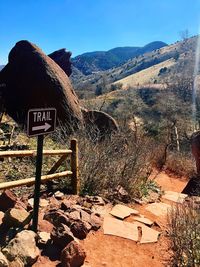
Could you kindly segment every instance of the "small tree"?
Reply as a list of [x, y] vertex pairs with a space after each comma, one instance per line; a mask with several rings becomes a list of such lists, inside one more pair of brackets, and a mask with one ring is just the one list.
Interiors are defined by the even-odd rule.
[[118, 83], [114, 84], [111, 84], [110, 91], [113, 91], [122, 89], [122, 85], [123, 87], [122, 83]]
[[96, 87], [95, 91], [95, 95], [98, 96], [102, 95], [103, 91], [102, 85], [100, 84], [99, 83]]

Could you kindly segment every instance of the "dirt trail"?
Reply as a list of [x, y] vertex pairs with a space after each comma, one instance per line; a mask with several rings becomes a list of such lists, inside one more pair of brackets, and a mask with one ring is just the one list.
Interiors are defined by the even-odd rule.
[[[157, 243], [142, 244], [126, 239], [115, 236], [108, 235], [104, 235], [102, 228], [96, 232], [90, 232], [85, 240], [80, 241], [86, 251], [87, 255], [84, 265], [84, 267], [160, 267], [169, 266], [169, 261], [171, 254], [169, 247], [169, 240], [166, 235], [166, 229], [167, 221], [166, 216], [161, 216], [159, 217], [146, 210], [146, 205], [140, 205], [139, 204], [131, 206], [138, 210], [140, 214], [142, 214], [159, 225], [159, 227], [152, 226], [154, 229], [159, 231], [161, 234]], [[181, 192], [187, 182], [184, 178], [177, 178], [161, 171], [155, 178], [155, 172], [152, 177], [161, 187], [164, 191], [168, 190], [177, 192]], [[60, 266], [59, 261], [50, 261], [50, 259], [46, 257], [41, 257], [33, 267], [47, 267]], [[124, 220], [130, 223], [134, 221], [132, 216], [131, 216]], [[161, 200], [163, 202], [170, 203], [170, 201]]]
[[[170, 258], [171, 253], [169, 249], [169, 241], [165, 234], [167, 221], [166, 217], [158, 217], [149, 212], [145, 209], [145, 205], [133, 205], [140, 213], [144, 215], [150, 219], [155, 221], [159, 224], [160, 228], [158, 230], [162, 232], [158, 242], [149, 244], [137, 244], [136, 242], [118, 237], [108, 235], [104, 235], [102, 229], [96, 233], [91, 232], [87, 238], [82, 243], [87, 253], [87, 257], [84, 267], [103, 267], [101, 266], [110, 267], [164, 267], [167, 263]], [[186, 179], [182, 179], [171, 176], [163, 172], [161, 172], [156, 176], [155, 181], [161, 186], [162, 190], [169, 190], [177, 192], [181, 192], [187, 183]], [[130, 217], [126, 220], [130, 222], [134, 220], [130, 216]]]
[[182, 192], [182, 191], [187, 183], [188, 181], [187, 179], [183, 177], [184, 178], [178, 178], [173, 175], [165, 173], [166, 172], [161, 172], [156, 176], [155, 180], [160, 187], [161, 185], [162, 190], [169, 191], [167, 190], [178, 192]]

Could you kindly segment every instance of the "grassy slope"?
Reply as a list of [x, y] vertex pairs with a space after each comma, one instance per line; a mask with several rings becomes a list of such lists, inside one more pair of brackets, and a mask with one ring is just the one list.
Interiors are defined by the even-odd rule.
[[175, 64], [175, 62], [172, 58], [161, 63], [157, 64], [153, 66], [138, 72], [134, 74], [130, 75], [123, 79], [116, 81], [115, 84], [117, 83], [121, 83], [123, 86], [123, 88], [132, 87], [140, 85], [145, 85], [154, 83], [154, 80], [157, 80], [160, 69], [165, 67], [169, 68]]

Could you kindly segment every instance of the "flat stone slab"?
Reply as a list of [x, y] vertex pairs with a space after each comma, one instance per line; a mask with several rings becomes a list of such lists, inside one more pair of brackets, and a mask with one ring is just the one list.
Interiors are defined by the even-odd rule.
[[158, 241], [158, 238], [160, 234], [161, 233], [143, 224], [139, 223], [137, 223], [138, 227], [141, 227], [142, 231], [141, 230], [142, 235], [140, 240], [140, 244], [150, 243], [154, 243]]
[[137, 215], [140, 213], [137, 210], [130, 208], [124, 205], [118, 204], [114, 206], [110, 212], [110, 214], [118, 218], [123, 219], [131, 215], [132, 214]]
[[165, 203], [159, 202], [160, 203], [156, 203], [148, 204], [146, 208], [145, 209], [149, 211], [155, 215], [159, 217], [160, 216], [166, 216], [169, 211], [170, 211], [171, 207], [171, 205]]
[[154, 222], [147, 218], [143, 216], [134, 216], [133, 219], [138, 222], [140, 222], [149, 226], [152, 226]]
[[188, 195], [186, 194], [176, 192], [172, 191], [165, 191], [164, 196], [163, 194], [162, 198], [165, 199], [178, 203], [183, 203], [185, 199]]
[[108, 235], [112, 235], [128, 239], [132, 240], [137, 242], [139, 238], [138, 233], [138, 229], [137, 224], [126, 222], [119, 220], [115, 218], [109, 217], [105, 217], [104, 219], [103, 226], [104, 234]]
[[[104, 234], [117, 236], [120, 237], [135, 241], [136, 242], [140, 241], [141, 244], [150, 243], [154, 243], [158, 241], [158, 238], [160, 234], [161, 233], [147, 226], [142, 223], [138, 222], [131, 223], [122, 221], [118, 219], [110, 217], [105, 217], [104, 220], [103, 226]], [[139, 234], [140, 232], [141, 237], [140, 239]]]

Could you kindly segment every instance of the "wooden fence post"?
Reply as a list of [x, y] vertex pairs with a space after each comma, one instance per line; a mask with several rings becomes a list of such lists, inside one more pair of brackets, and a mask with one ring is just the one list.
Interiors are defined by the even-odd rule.
[[72, 173], [71, 180], [72, 193], [75, 194], [79, 194], [80, 190], [80, 185], [78, 165], [78, 143], [76, 139], [72, 139], [70, 149], [72, 150], [71, 157], [71, 169]]

